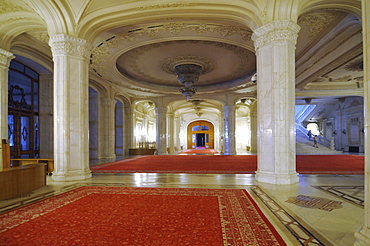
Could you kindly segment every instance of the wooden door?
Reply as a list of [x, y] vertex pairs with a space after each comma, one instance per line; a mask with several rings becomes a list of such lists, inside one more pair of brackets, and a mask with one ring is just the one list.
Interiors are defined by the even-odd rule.
[[191, 123], [188, 125], [187, 134], [188, 137], [187, 146], [188, 149], [195, 149], [199, 148], [212, 149], [214, 148], [214, 127], [212, 123], [207, 121], [200, 120]]

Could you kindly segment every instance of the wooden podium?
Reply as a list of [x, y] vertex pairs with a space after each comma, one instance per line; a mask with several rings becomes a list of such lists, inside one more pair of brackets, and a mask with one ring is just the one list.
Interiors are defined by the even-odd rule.
[[10, 168], [10, 151], [9, 140], [7, 139], [2, 139], [1, 145], [2, 151], [2, 157], [3, 169], [8, 168]]

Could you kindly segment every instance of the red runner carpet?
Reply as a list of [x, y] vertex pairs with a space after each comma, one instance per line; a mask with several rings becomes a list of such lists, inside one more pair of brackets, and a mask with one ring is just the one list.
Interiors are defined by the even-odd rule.
[[211, 245], [257, 245], [267, 245], [271, 246], [286, 245], [276, 231], [250, 196], [245, 190], [229, 189], [187, 189], [173, 188], [169, 189], [155, 188], [94, 187], [81, 187], [76, 189], [0, 215], [0, 245], [27, 245], [31, 246], [54, 245], [128, 245], [132, 246], [143, 245], [198, 245], [202, 246]]
[[[257, 169], [257, 155], [155, 155], [153, 156], [142, 156], [90, 167], [93, 173], [201, 173], [205, 174], [209, 173], [216, 174], [254, 174]], [[296, 162], [296, 169], [299, 174], [341, 174], [348, 175], [353, 174], [360, 175], [364, 175], [364, 156], [352, 155], [297, 155]]]

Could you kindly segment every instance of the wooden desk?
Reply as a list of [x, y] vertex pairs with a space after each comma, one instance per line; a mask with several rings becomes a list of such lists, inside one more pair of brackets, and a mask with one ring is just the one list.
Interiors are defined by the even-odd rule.
[[155, 151], [155, 149], [147, 149], [143, 148], [140, 148], [136, 149], [129, 149], [129, 155], [154, 155]]
[[29, 193], [30, 192], [46, 185], [45, 164], [44, 163], [40, 164], [32, 164], [24, 166], [16, 167], [12, 168], [0, 169], [0, 200], [6, 199]]
[[12, 165], [13, 167], [29, 165], [32, 164], [45, 163], [47, 164], [46, 169], [46, 173], [49, 175], [51, 175], [54, 170], [54, 159], [33, 158], [25, 159], [27, 158], [20, 158], [18, 159], [11, 159]]

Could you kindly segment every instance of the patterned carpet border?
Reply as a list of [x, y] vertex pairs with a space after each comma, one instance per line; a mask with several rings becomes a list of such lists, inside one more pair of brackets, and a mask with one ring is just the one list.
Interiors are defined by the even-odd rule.
[[318, 237], [312, 234], [307, 228], [309, 228], [308, 225], [303, 225], [303, 222], [300, 222], [289, 213], [273, 199], [263, 190], [258, 186], [254, 185], [250, 188], [255, 194], [267, 207], [278, 219], [291, 233], [298, 241], [301, 245], [308, 246], [316, 245], [321, 246], [331, 246], [332, 244], [328, 242], [324, 239], [318, 239]]
[[[76, 232], [72, 226], [70, 232], [77, 233], [69, 238], [59, 234], [63, 233], [57, 229], [60, 222], [64, 224], [75, 223], [84, 223], [83, 214], [77, 210], [77, 214], [81, 218], [67, 217], [71, 220], [65, 220], [66, 213], [71, 212], [65, 208], [76, 203], [82, 203], [90, 196], [95, 194], [114, 195], [124, 195], [167, 196], [173, 199], [173, 196], [182, 197], [197, 197], [206, 199], [212, 199], [217, 198], [218, 202], [218, 211], [221, 220], [222, 236], [221, 244], [215, 244], [211, 242], [202, 245], [286, 245], [250, 195], [246, 190], [236, 189], [216, 189], [150, 188], [84, 186], [28, 205], [0, 215], [0, 237], [2, 238], [0, 245], [18, 245], [27, 242], [27, 245], [58, 245], [58, 239], [69, 245], [87, 245], [98, 242], [96, 237], [93, 237], [88, 233], [84, 235]], [[34, 223], [42, 221], [47, 218], [45, 225], [37, 223], [38, 227], [31, 226], [27, 226], [28, 222]], [[150, 245], [172, 245], [165, 242], [167, 237], [160, 238], [161, 242], [157, 244], [153, 243]], [[82, 208], [76, 205], [77, 209], [89, 213], [95, 210], [93, 208]], [[32, 237], [36, 232], [41, 235], [45, 235], [45, 238], [33, 240]], [[102, 225], [95, 221], [88, 221], [89, 225], [100, 227]], [[117, 239], [109, 243], [105, 241], [106, 245], [117, 245]], [[76, 235], [79, 235], [84, 236], [82, 242]], [[18, 230], [16, 234], [11, 234], [14, 229]], [[204, 235], [204, 231], [200, 231], [200, 235]], [[200, 245], [193, 242], [190, 245]], [[26, 236], [23, 240], [21, 233]], [[147, 238], [141, 240], [148, 242]], [[64, 216], [64, 218], [58, 218], [58, 216]], [[177, 236], [174, 240], [180, 240]]]
[[[311, 186], [313, 187], [320, 190], [331, 194], [335, 196], [346, 200], [360, 207], [364, 208], [364, 186]], [[362, 196], [358, 195], [362, 193]]]

